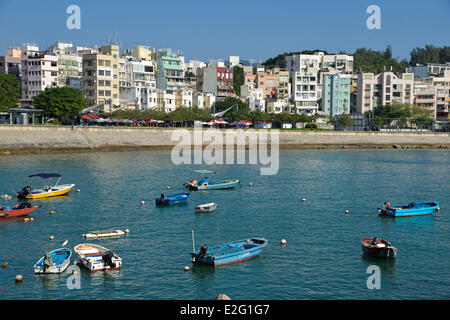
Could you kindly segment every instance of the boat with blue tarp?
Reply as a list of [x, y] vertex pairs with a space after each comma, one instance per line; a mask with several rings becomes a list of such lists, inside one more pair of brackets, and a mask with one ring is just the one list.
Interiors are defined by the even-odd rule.
[[65, 248], [60, 248], [50, 252], [46, 252], [44, 256], [40, 259], [38, 261], [34, 266], [34, 272], [37, 274], [41, 274], [60, 273], [64, 272], [70, 264], [70, 260], [72, 255], [72, 250]]
[[157, 205], [174, 205], [179, 204], [186, 203], [189, 198], [191, 194], [186, 192], [184, 193], [180, 193], [167, 196], [163, 194], [162, 193], [160, 197], [156, 198], [155, 199], [156, 206]]
[[248, 239], [225, 243], [209, 247], [203, 245], [197, 252], [193, 241], [193, 252], [191, 252], [191, 258], [193, 263], [217, 266], [241, 262], [257, 257], [261, 253], [263, 248], [269, 243], [265, 238], [252, 238]]
[[439, 204], [436, 200], [431, 202], [413, 202], [408, 204], [391, 206], [389, 202], [385, 202], [382, 207], [378, 207], [379, 214], [394, 217], [408, 217], [417, 216], [430, 215], [434, 212], [440, 210]]
[[194, 172], [204, 175], [199, 181], [193, 179], [182, 185], [190, 190], [208, 190], [229, 189], [234, 188], [238, 185], [240, 185], [240, 180], [230, 180], [212, 181], [209, 177], [210, 174], [214, 174], [217, 172], [206, 170], [192, 170]]

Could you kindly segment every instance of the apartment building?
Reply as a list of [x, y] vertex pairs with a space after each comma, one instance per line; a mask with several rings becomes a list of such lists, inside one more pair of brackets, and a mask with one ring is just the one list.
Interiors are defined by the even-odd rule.
[[434, 119], [436, 119], [437, 113], [436, 114], [437, 108], [437, 85], [433, 85], [430, 81], [422, 80], [415, 80], [414, 87], [414, 104], [425, 108], [429, 110]]
[[275, 74], [256, 73], [258, 74], [250, 74], [244, 75], [244, 84], [251, 84], [255, 88], [261, 89], [263, 93], [263, 99], [276, 99], [277, 97], [279, 86], [279, 76]]
[[290, 80], [289, 71], [278, 68], [280, 67], [277, 67], [267, 70], [267, 73], [273, 75], [278, 75], [278, 81], [277, 98], [280, 99], [287, 100], [290, 98], [291, 94], [291, 85]]
[[375, 107], [389, 104], [393, 102], [407, 103], [414, 104], [414, 74], [410, 73], [404, 73], [397, 75], [390, 71], [386, 71], [376, 75], [372, 73], [361, 73], [358, 75], [356, 108], [357, 113], [365, 113], [373, 110]]
[[414, 66], [409, 66], [406, 68], [406, 72], [409, 73], [413, 73], [416, 79], [424, 79], [428, 78], [432, 76], [436, 76], [440, 77], [444, 76], [445, 69], [446, 70], [450, 70], [450, 62], [444, 63], [446, 64], [428, 63], [423, 65], [421, 64], [417, 64]]
[[55, 55], [47, 54], [40, 52], [38, 47], [33, 45], [25, 45], [21, 47], [21, 70], [22, 74], [21, 83], [21, 88], [22, 98], [20, 102], [21, 107], [26, 107], [33, 104], [33, 97], [39, 94], [47, 88], [57, 87], [58, 83], [58, 57]]
[[82, 84], [83, 93], [87, 101], [89, 106], [91, 106], [103, 104], [103, 111], [107, 112], [111, 112], [116, 108], [120, 107], [119, 74], [119, 46], [115, 45], [107, 45], [100, 48], [98, 53], [92, 53], [84, 54], [82, 58], [83, 81]]
[[132, 52], [132, 56], [140, 60], [150, 61], [151, 60], [156, 61], [157, 57], [156, 56], [156, 52], [154, 48], [151, 49], [149, 46], [145, 46], [139, 45], [141, 46], [135, 46]]
[[185, 77], [184, 72], [184, 57], [181, 56], [181, 52], [175, 53], [170, 49], [164, 49], [157, 52], [157, 88], [164, 90], [181, 90], [186, 89]]
[[6, 56], [0, 56], [0, 72], [7, 74], [11, 74], [14, 75], [19, 81], [21, 78], [21, 49], [19, 48], [9, 48]]
[[228, 97], [232, 97], [235, 96], [233, 85], [233, 69], [225, 66], [223, 62], [219, 61], [211, 61], [206, 67], [202, 69], [198, 69], [197, 76], [197, 91], [207, 93], [211, 93], [215, 95], [217, 100], [223, 100]]
[[350, 97], [352, 78], [351, 74], [337, 74], [335, 75], [323, 75], [322, 92], [322, 99], [321, 97], [322, 105], [322, 110], [324, 114], [333, 117], [338, 116], [342, 114], [350, 114]]
[[442, 77], [431, 77], [432, 84], [437, 86], [436, 118], [441, 119], [449, 119], [450, 117], [449, 113], [450, 101], [450, 70], [445, 70]]
[[216, 100], [216, 98], [214, 94], [210, 93], [206, 93], [194, 91], [192, 103], [194, 107], [196, 107], [204, 109], [211, 109], [214, 104]]
[[152, 92], [156, 91], [156, 76], [155, 67], [152, 60], [143, 60], [128, 56], [120, 58], [119, 66], [119, 81], [120, 105], [134, 105], [137, 110], [144, 110], [156, 108], [157, 104], [156, 99]]

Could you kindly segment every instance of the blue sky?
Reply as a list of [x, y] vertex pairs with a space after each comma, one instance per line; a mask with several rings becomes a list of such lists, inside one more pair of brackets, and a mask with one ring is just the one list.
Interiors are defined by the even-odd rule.
[[[110, 39], [114, 39], [127, 49], [139, 44], [159, 48], [182, 49], [187, 60], [192, 59], [208, 60], [238, 55], [243, 59], [266, 59], [284, 52], [312, 49], [322, 49], [336, 53], [342, 50], [352, 52], [361, 46], [381, 51], [391, 44], [394, 57], [409, 58], [411, 49], [431, 44], [437, 46], [450, 45], [450, 0], [389, 0], [385, 1], [375, 0], [276, 0], [235, 0], [219, 1], [215, 0], [171, 1], [136, 0], [122, 1], [111, 0], [79, 1], [74, 0], [34, 1], [0, 0], [0, 55], [5, 55], [8, 47], [19, 46], [24, 43], [35, 43], [45, 49], [56, 40], [72, 42], [77, 45], [90, 46], [108, 44]], [[81, 30], [70, 30], [66, 28], [66, 8], [74, 3], [81, 8]], [[366, 10], [369, 5], [378, 5], [381, 10], [381, 30], [369, 30], [366, 26], [367, 15]]]

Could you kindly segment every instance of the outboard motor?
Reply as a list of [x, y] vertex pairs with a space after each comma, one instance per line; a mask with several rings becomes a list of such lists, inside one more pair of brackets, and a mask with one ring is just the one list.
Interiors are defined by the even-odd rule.
[[23, 199], [30, 194], [31, 194], [31, 190], [32, 191], [30, 186], [25, 186], [27, 187], [24, 187], [21, 191], [16, 194], [16, 195], [19, 199]]
[[112, 259], [114, 255], [111, 251], [106, 251], [106, 252], [102, 254], [102, 259], [104, 262], [106, 267], [107, 264], [111, 269], [113, 269], [117, 266], [116, 265], [112, 260]]
[[52, 257], [50, 253], [46, 252], [45, 255], [45, 257], [43, 263], [43, 270], [44, 272], [50, 268], [52, 265], [53, 267], [53, 261]]

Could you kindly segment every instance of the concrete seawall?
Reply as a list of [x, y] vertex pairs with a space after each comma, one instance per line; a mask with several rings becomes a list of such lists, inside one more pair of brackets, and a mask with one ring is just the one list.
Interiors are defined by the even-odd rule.
[[[158, 149], [171, 148], [179, 142], [170, 140], [175, 128], [166, 129], [162, 128], [89, 127], [51, 126], [36, 126], [0, 125], [0, 154], [24, 153], [68, 152], [72, 151], [77, 152], [111, 150], [146, 149]], [[363, 132], [280, 130], [279, 139], [280, 148], [318, 149], [327, 148], [445, 148], [450, 148], [450, 133], [411, 133]], [[192, 135], [193, 129], [183, 129], [188, 131]], [[228, 130], [220, 130], [223, 134]], [[268, 132], [270, 138], [270, 130], [263, 130]]]

